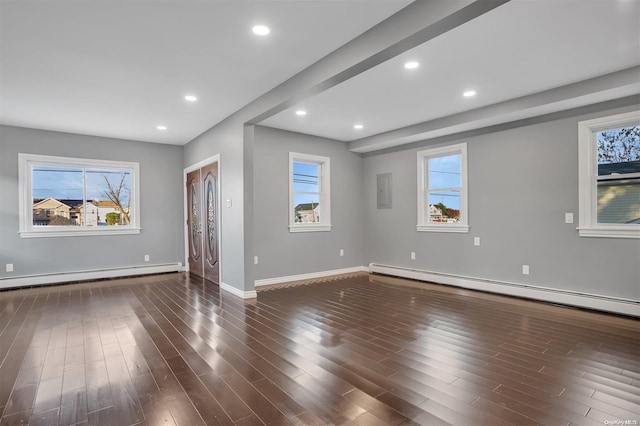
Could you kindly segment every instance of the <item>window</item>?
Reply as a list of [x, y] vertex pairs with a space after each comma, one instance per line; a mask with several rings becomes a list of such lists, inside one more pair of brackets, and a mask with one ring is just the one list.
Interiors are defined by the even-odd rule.
[[640, 238], [640, 111], [627, 113], [580, 122], [578, 126], [579, 150], [579, 235], [587, 237]]
[[418, 167], [418, 213], [417, 230], [420, 231], [465, 233], [469, 231], [468, 220], [467, 193], [467, 173], [466, 144], [459, 144], [450, 146], [424, 150], [417, 153]]
[[326, 157], [294, 153], [289, 153], [289, 232], [331, 231], [330, 191], [330, 159]]
[[91, 235], [131, 234], [140, 232], [139, 197], [138, 183], [139, 163], [69, 158], [26, 154], [20, 153], [19, 157], [20, 207], [20, 234], [22, 238]]

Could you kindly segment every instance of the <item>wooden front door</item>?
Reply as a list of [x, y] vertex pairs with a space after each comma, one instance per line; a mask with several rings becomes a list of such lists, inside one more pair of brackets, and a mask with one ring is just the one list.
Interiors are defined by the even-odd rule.
[[188, 228], [189, 262], [190, 273], [218, 283], [219, 279], [218, 217], [218, 163], [214, 163], [187, 174]]

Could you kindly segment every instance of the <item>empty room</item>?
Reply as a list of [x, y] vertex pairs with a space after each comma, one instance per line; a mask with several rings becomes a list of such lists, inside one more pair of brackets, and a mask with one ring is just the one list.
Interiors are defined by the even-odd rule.
[[640, 0], [0, 0], [0, 425], [48, 425], [638, 425], [640, 421]]

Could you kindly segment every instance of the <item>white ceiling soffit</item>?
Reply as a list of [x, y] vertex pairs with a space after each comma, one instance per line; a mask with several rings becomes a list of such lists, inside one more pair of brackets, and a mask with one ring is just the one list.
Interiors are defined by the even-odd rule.
[[[576, 0], [558, 1], [536, 0], [513, 0], [459, 27], [383, 63], [339, 85], [263, 121], [263, 125], [351, 142], [350, 149], [356, 152], [368, 152], [415, 141], [594, 103], [640, 93], [640, 71], [634, 67], [640, 65], [640, 0]], [[408, 61], [418, 61], [420, 66], [412, 71], [402, 67]], [[461, 93], [473, 89], [478, 93], [474, 98], [464, 98]], [[294, 113], [302, 108], [308, 113], [301, 117]], [[364, 127], [358, 131], [352, 126], [360, 122]]]
[[[409, 4], [410, 0], [380, 0], [230, 1], [171, 0], [157, 1], [60, 1], [1, 0], [0, 8], [0, 124], [161, 143], [184, 144], [258, 97]], [[255, 36], [250, 30], [256, 23], [271, 27], [269, 36], [261, 38]], [[183, 97], [194, 93], [199, 99], [194, 103], [186, 102]], [[157, 125], [167, 126], [167, 131], [156, 130]]]

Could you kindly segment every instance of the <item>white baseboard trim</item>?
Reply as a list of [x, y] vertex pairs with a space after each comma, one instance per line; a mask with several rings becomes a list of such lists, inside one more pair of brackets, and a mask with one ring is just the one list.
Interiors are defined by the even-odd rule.
[[640, 317], [640, 301], [586, 293], [551, 288], [518, 283], [463, 276], [380, 264], [372, 263], [369, 266], [369, 272], [395, 276], [471, 289], [556, 303], [626, 315]]
[[339, 269], [311, 273], [296, 275], [280, 277], [265, 279], [255, 280], [255, 287], [277, 284], [280, 284], [289, 282], [313, 279], [321, 278], [329, 276], [361, 272], [369, 272], [369, 267], [361, 266]]
[[14, 288], [63, 283], [67, 282], [88, 281], [109, 278], [116, 278], [130, 276], [154, 274], [172, 272], [180, 272], [184, 270], [182, 263], [172, 263], [168, 264], [164, 264], [145, 266], [140, 266], [81, 271], [33, 275], [14, 277], [8, 277], [0, 278], [0, 289]]
[[221, 289], [234, 295], [243, 299], [252, 299], [257, 298], [257, 293], [255, 290], [251, 291], [242, 291], [230, 285], [220, 281], [219, 285]]

